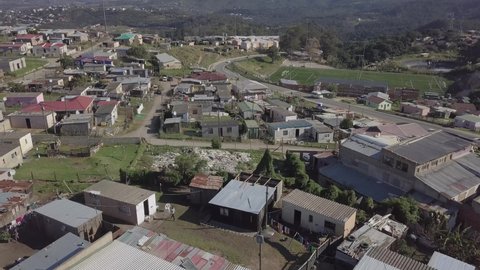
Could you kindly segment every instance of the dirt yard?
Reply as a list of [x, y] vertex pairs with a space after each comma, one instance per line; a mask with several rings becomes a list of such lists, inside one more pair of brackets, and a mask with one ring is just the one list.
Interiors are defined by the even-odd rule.
[[24, 244], [16, 242], [12, 242], [10, 243], [0, 243], [0, 267], [3, 269], [7, 269], [12, 266], [13, 266], [12, 263], [14, 263], [16, 259], [21, 258], [25, 256], [30, 256], [36, 252], [37, 251]]

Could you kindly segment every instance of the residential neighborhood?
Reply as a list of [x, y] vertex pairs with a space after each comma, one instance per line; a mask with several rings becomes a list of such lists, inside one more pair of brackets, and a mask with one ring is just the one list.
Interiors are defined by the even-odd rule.
[[[211, 31], [181, 32], [173, 23], [165, 33], [162, 27], [128, 27], [106, 23], [114, 13], [155, 14], [154, 9], [123, 7], [92, 9], [101, 22], [93, 25], [54, 27], [56, 19], [67, 23], [66, 12], [72, 6], [5, 12], [0, 5], [0, 14], [8, 14], [0, 22], [0, 266], [5, 269], [305, 269], [361, 270], [366, 269], [480, 269], [480, 96], [448, 93], [439, 67], [422, 67], [426, 52], [409, 54], [397, 61], [413, 67], [410, 73], [398, 67], [393, 71], [379, 71], [391, 58], [363, 64], [370, 55], [355, 55], [362, 68], [335, 67], [323, 40], [308, 36], [297, 46], [293, 40], [297, 32], [281, 28], [281, 36], [272, 31], [248, 31], [242, 28], [255, 20], [244, 14], [230, 13], [230, 25], [212, 36]], [[449, 48], [439, 37], [416, 37], [410, 46]], [[474, 30], [454, 39], [459, 49], [475, 46], [479, 33]], [[450, 83], [457, 93], [478, 91], [452, 79]], [[414, 76], [438, 76], [419, 87]], [[391, 77], [400, 74], [413, 77], [397, 85]], [[479, 57], [463, 69], [477, 70]], [[312, 20], [305, 31], [319, 31]], [[353, 72], [354, 76], [334, 75], [341, 72]]]

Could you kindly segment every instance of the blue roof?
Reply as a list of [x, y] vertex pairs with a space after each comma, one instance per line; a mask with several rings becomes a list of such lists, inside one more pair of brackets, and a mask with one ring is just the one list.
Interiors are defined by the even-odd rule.
[[28, 258], [19, 264], [12, 268], [12, 270], [19, 270], [42, 269], [54, 269], [63, 263], [89, 246], [91, 246], [89, 242], [71, 233], [67, 233], [67, 234], [57, 240]]
[[296, 120], [292, 120], [285, 122], [281, 122], [269, 123], [267, 124], [270, 128], [271, 129], [275, 130], [276, 129], [298, 128], [306, 128], [314, 126], [311, 123], [304, 119], [298, 119]]
[[266, 188], [268, 188], [268, 201], [272, 198], [276, 189], [275, 188], [249, 183], [236, 180], [231, 180], [214, 198], [209, 201], [209, 204], [227, 208], [234, 209], [258, 215], [265, 206], [266, 200]]
[[328, 178], [334, 182], [342, 186], [353, 189], [360, 194], [366, 196], [370, 197], [377, 202], [381, 202], [392, 197], [401, 196], [406, 193], [394, 187], [376, 180], [340, 163], [336, 163], [320, 169], [320, 174]]

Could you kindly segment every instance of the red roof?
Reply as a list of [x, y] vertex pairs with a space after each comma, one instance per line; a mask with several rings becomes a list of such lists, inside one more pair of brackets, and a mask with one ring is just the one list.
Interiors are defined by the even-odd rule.
[[470, 113], [471, 114], [476, 114], [477, 112], [476, 106], [474, 104], [470, 103], [454, 103], [453, 105], [452, 103], [452, 108], [456, 110], [456, 115], [461, 115]]
[[219, 190], [223, 185], [223, 178], [220, 176], [215, 176], [209, 175], [209, 176], [202, 174], [198, 174], [193, 177], [189, 186], [192, 187], [203, 189]]
[[57, 47], [61, 47], [65, 46], [65, 44], [57, 42], [58, 43], [45, 43], [38, 45], [44, 48]]
[[45, 111], [52, 111], [56, 112], [69, 111], [83, 111], [92, 105], [94, 99], [92, 97], [82, 96], [78, 96], [71, 99], [67, 99], [64, 101], [49, 101], [43, 102], [39, 104], [34, 104], [27, 106], [22, 109], [22, 112], [41, 112], [43, 107]]
[[32, 34], [21, 34], [14, 37], [17, 39], [30, 39], [30, 40], [35, 38], [39, 38], [43, 36], [42, 35]]
[[227, 80], [227, 76], [222, 73], [216, 72], [201, 72], [197, 73], [194, 73], [189, 76], [190, 78], [198, 80], [207, 81], [211, 81], [209, 82], [216, 81], [223, 81]]

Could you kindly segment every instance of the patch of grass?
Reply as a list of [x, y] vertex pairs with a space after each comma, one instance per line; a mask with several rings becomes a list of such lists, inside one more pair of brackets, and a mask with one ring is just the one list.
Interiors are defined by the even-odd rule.
[[46, 59], [28, 57], [28, 58], [24, 59], [26, 60], [26, 68], [18, 70], [12, 73], [17, 77], [21, 77], [47, 64], [49, 62], [45, 60]]
[[260, 77], [264, 77], [266, 78], [270, 76], [276, 72], [282, 65], [282, 61], [277, 61], [272, 63], [270, 57], [260, 57], [256, 58], [252, 58], [242, 61], [235, 62], [232, 64], [232, 68], [237, 71], [244, 72], [252, 73], [252, 75]]
[[377, 72], [373, 71], [350, 70], [346, 69], [322, 69], [302, 68], [282, 67], [269, 78], [275, 82], [279, 82], [281, 78], [290, 79], [295, 80], [302, 84], [313, 85], [318, 79], [322, 78], [346, 79], [353, 80], [362, 80], [383, 83], [387, 83], [390, 88], [413, 87], [422, 91], [433, 91], [443, 93], [445, 90], [452, 82], [439, 76], [431, 75], [408, 73]]
[[54, 191], [56, 189], [63, 191], [67, 191], [63, 181], [67, 183], [74, 192], [82, 190], [86, 184], [104, 179], [119, 179], [119, 168], [127, 168], [134, 160], [140, 145], [117, 145], [113, 146], [103, 146], [94, 156], [86, 158], [52, 158], [44, 157], [38, 158], [33, 154], [25, 162], [21, 167], [16, 170], [15, 179], [24, 180], [41, 180], [37, 188], [42, 192]]

